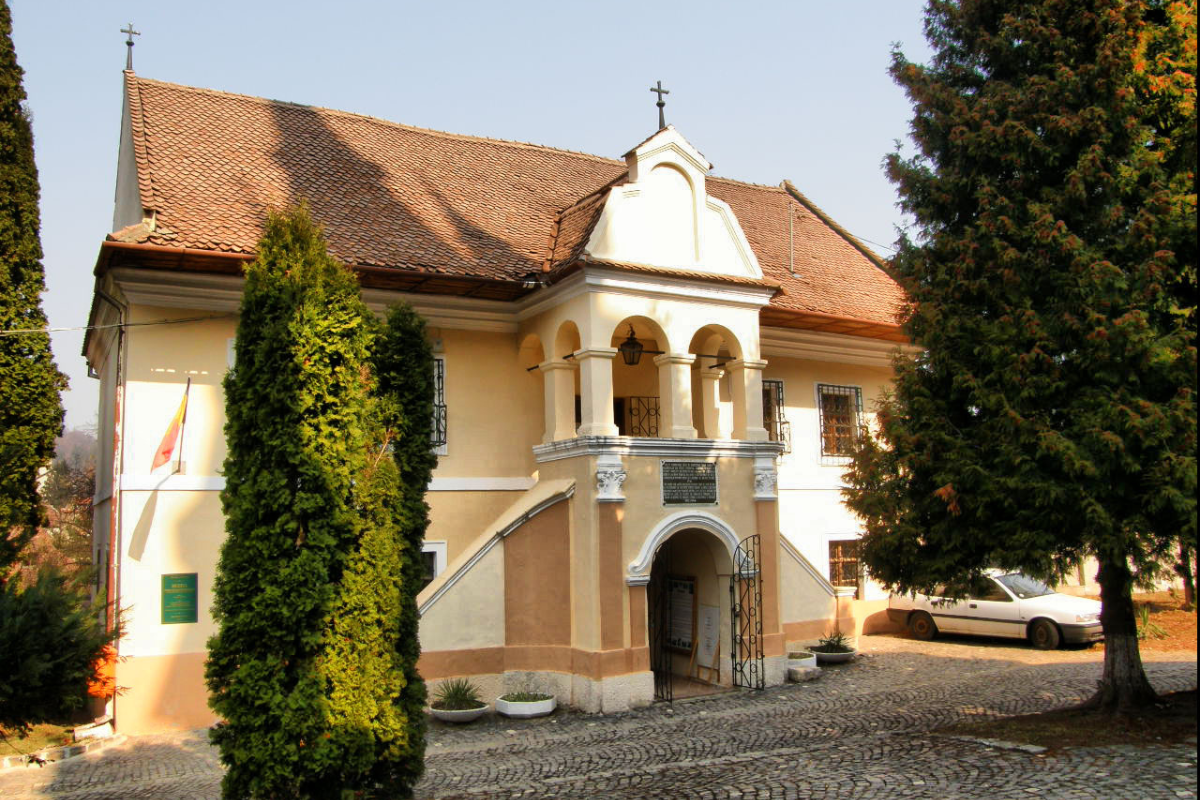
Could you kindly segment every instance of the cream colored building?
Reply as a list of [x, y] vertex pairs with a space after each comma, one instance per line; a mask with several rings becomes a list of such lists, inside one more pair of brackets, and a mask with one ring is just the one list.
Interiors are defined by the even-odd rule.
[[[119, 729], [129, 733], [211, 724], [202, 678], [214, 573], [222, 539], [223, 375], [231, 365], [243, 266], [252, 258], [266, 209], [307, 201], [326, 232], [332, 254], [358, 271], [368, 305], [378, 311], [403, 298], [424, 314], [438, 361], [440, 457], [427, 497], [432, 510], [425, 554], [432, 579], [418, 598], [425, 679], [473, 675], [491, 698], [515, 684], [550, 687], [562, 701], [586, 710], [621, 710], [667, 696], [688, 677], [724, 685], [763, 686], [783, 682], [786, 649], [840, 625], [847, 631], [883, 623], [881, 596], [859, 575], [852, 547], [860, 528], [838, 496], [846, 451], [890, 377], [890, 356], [904, 340], [894, 318], [903, 297], [875, 257], [791, 186], [767, 187], [716, 178], [703, 154], [669, 125], [616, 160], [525, 144], [445, 134], [339, 112], [146, 80], [127, 72], [113, 230], [101, 246], [86, 357], [101, 383], [102, 469], [98, 471], [96, 547], [109, 595], [127, 611], [114, 711]], [[190, 378], [190, 400], [178, 460], [152, 470], [153, 456]]]

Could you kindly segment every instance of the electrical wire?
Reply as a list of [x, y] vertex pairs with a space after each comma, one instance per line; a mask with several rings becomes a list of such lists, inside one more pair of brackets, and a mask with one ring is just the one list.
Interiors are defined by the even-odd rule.
[[180, 324], [201, 321], [232, 318], [238, 315], [232, 313], [176, 319], [167, 319], [152, 321], [69, 327], [52, 327], [4, 330], [0, 332], [0, 337], [9, 336], [35, 334], [45, 334], [61, 332], [98, 330], [163, 325]]

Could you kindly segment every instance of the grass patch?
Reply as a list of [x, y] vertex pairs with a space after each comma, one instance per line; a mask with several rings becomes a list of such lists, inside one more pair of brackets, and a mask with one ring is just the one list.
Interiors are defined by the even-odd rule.
[[44, 723], [33, 726], [32, 730], [25, 737], [4, 728], [0, 728], [0, 757], [29, 754], [45, 749], [73, 743], [73, 726], [66, 726]]
[[937, 733], [993, 739], [1040, 746], [1053, 750], [1069, 747], [1120, 745], [1164, 745], [1195, 741], [1197, 733], [1196, 690], [1163, 695], [1158, 704], [1123, 717], [1085, 710], [1076, 707], [1029, 715], [999, 719], [961, 723], [939, 729]]

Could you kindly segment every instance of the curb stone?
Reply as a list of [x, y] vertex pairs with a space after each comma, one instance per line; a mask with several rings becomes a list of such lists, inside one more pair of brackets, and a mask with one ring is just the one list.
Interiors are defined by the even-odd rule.
[[114, 736], [81, 743], [49, 748], [31, 754], [3, 757], [0, 761], [0, 770], [11, 769], [30, 766], [37, 762], [31, 759], [35, 757], [46, 762], [56, 762], [82, 755], [114, 745], [124, 743], [127, 737], [119, 734]]

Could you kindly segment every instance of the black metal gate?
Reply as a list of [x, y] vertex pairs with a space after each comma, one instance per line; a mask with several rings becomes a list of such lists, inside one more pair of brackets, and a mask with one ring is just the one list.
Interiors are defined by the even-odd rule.
[[671, 702], [673, 698], [672, 675], [672, 653], [668, 646], [671, 618], [670, 563], [665, 546], [660, 548], [653, 561], [647, 595], [651, 606], [648, 616], [651, 669], [654, 677], [654, 699]]
[[761, 614], [762, 598], [759, 557], [760, 539], [758, 535], [752, 535], [743, 540], [735, 550], [733, 569], [730, 582], [732, 648], [731, 652], [733, 685], [763, 690], [765, 684], [763, 648], [763, 630]]

